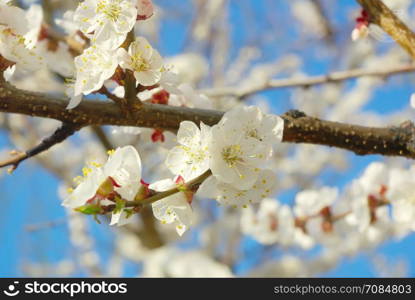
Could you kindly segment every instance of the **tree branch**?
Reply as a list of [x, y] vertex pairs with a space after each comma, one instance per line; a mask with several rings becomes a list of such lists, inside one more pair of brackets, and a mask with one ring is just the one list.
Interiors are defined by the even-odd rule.
[[395, 40], [402, 48], [406, 50], [411, 57], [415, 59], [415, 34], [410, 30], [408, 26], [399, 19], [381, 0], [357, 0], [360, 4], [367, 12], [370, 18], [370, 22], [375, 24], [379, 26]]
[[321, 0], [310, 0], [311, 2], [314, 6], [319, 17], [322, 27], [324, 31], [324, 35], [323, 37], [329, 42], [333, 42], [334, 36], [334, 31], [326, 14], [324, 10], [323, 3], [322, 5]]
[[357, 69], [334, 72], [324, 75], [301, 78], [294, 78], [270, 80], [264, 83], [244, 90], [237, 87], [233, 87], [217, 88], [209, 90], [200, 91], [208, 96], [216, 97], [221, 96], [232, 96], [240, 98], [245, 98], [259, 92], [274, 89], [298, 87], [306, 87], [328, 83], [338, 82], [346, 80], [369, 76], [380, 77], [385, 78], [394, 75], [411, 72], [415, 71], [415, 65], [410, 65], [406, 64], [406, 65], [395, 66], [386, 68], [368, 69]]
[[132, 126], [154, 128], [159, 128], [167, 130], [177, 130], [181, 121], [188, 120], [198, 123], [202, 121], [206, 124], [211, 125], [216, 124], [223, 114], [222, 112], [206, 110], [145, 103], [141, 109], [131, 112], [130, 116], [126, 116], [118, 105], [100, 100], [92, 101], [86, 100], [74, 109], [70, 110], [65, 109], [70, 99], [63, 97], [57, 97], [39, 93], [21, 90], [14, 87], [8, 83], [0, 80], [0, 112], [17, 113], [37, 117], [50, 118], [82, 126], [97, 125], [107, 125]]
[[[156, 128], [175, 131], [179, 128], [181, 122], [185, 120], [193, 121], [197, 124], [203, 122], [208, 125], [213, 125], [219, 122], [223, 115], [220, 111], [197, 109], [144, 103], [141, 109], [133, 112], [127, 118], [116, 104], [109, 102], [84, 100], [76, 109], [66, 110], [68, 99], [55, 97], [33, 92], [19, 90], [4, 81], [0, 82], [0, 112], [17, 113], [32, 116], [56, 119], [68, 123], [72, 123], [80, 128], [91, 125], [111, 125]], [[377, 128], [326, 121], [307, 116], [303, 113], [296, 111], [291, 111], [282, 116], [285, 120], [283, 141], [293, 143], [308, 143], [340, 148], [351, 151], [359, 155], [374, 154], [415, 158], [415, 140], [414, 125], [410, 122], [406, 122], [398, 127]]]
[[94, 134], [98, 139], [101, 144], [105, 150], [111, 150], [116, 148], [112, 143], [105, 132], [102, 127], [98, 126], [92, 126], [91, 129]]
[[400, 156], [410, 158], [415, 158], [415, 125], [410, 121], [406, 121], [396, 127], [376, 128], [321, 120], [317, 118], [307, 116], [300, 111], [292, 110], [281, 116], [285, 119], [283, 142], [304, 143], [324, 145], [348, 150], [360, 155], [379, 154], [387, 156]]
[[11, 158], [4, 161], [0, 163], [0, 167], [11, 166], [8, 171], [11, 172], [15, 170], [21, 162], [25, 160], [49, 149], [55, 145], [63, 141], [70, 136], [76, 132], [76, 131], [81, 128], [77, 125], [70, 123], [62, 123], [61, 127], [60, 127], [50, 136], [44, 139], [37, 145], [31, 149], [24, 152], [15, 152]]

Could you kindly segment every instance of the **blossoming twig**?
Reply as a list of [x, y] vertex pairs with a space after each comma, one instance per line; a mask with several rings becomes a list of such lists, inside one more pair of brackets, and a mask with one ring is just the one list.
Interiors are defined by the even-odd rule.
[[92, 130], [102, 145], [106, 150], [110, 150], [115, 148], [114, 146], [101, 126], [92, 126]]
[[334, 35], [335, 33], [331, 23], [324, 10], [323, 5], [320, 0], [312, 0], [311, 2], [314, 6], [319, 17], [322, 26], [324, 31], [324, 38], [329, 42], [333, 42]]
[[[154, 195], [145, 199], [136, 201], [127, 201], [125, 206], [128, 207], [133, 207], [146, 205], [151, 204], [159, 200], [160, 200], [177, 193], [181, 191], [181, 187], [176, 187], [169, 190], [157, 193]], [[212, 172], [209, 170], [199, 176], [195, 178], [187, 183], [186, 184], [186, 188], [189, 190], [193, 191], [197, 190], [201, 183], [207, 179], [208, 177], [212, 175]]]

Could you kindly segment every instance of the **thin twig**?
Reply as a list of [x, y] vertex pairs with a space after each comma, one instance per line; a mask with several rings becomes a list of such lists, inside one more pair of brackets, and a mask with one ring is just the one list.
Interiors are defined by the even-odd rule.
[[92, 126], [91, 128], [93, 132], [100, 142], [105, 149], [106, 150], [110, 150], [115, 149], [114, 145], [112, 143], [105, 132], [102, 127], [98, 126]]
[[12, 166], [8, 170], [11, 174], [18, 166], [23, 161], [49, 149], [55, 145], [60, 143], [80, 129], [79, 125], [77, 125], [70, 123], [62, 123], [62, 125], [50, 136], [44, 139], [37, 145], [31, 149], [24, 152], [13, 151], [12, 157], [0, 163], [0, 168], [8, 166]]
[[117, 96], [112, 93], [103, 85], [99, 91], [97, 93], [103, 94], [104, 95], [109, 99], [113, 101], [117, 104], [121, 106], [121, 107], [125, 105], [126, 103], [125, 99], [117, 97]]
[[301, 87], [308, 87], [321, 84], [337, 82], [363, 77], [373, 76], [376, 77], [381, 77], [385, 78], [394, 75], [411, 72], [415, 71], [415, 65], [411, 64], [410, 65], [406, 64], [406, 65], [395, 66], [381, 69], [357, 69], [335, 72], [324, 75], [321, 75], [309, 77], [280, 79], [270, 80], [264, 83], [246, 89], [242, 89], [237, 87], [232, 87], [218, 88], [200, 91], [208, 96], [216, 97], [225, 96], [232, 96], [240, 98], [245, 98], [259, 92], [274, 89]]
[[[142, 200], [126, 201], [126, 206], [129, 207], [143, 206], [148, 205], [182, 191], [181, 187], [175, 187], [173, 188], [162, 192], [158, 192], [152, 196], [149, 197]], [[197, 190], [200, 185], [204, 181], [210, 176], [212, 175], [211, 171], [209, 170], [199, 176], [186, 183], [186, 189], [192, 191], [193, 191]]]
[[54, 228], [61, 225], [65, 224], [67, 222], [67, 218], [60, 218], [62, 219], [58, 219], [50, 221], [33, 224], [29, 224], [24, 227], [25, 230], [29, 232], [33, 232], [46, 229]]
[[311, 0], [311, 2], [314, 6], [318, 15], [324, 32], [323, 33], [324, 38], [329, 42], [333, 42], [334, 38], [334, 31], [328, 17], [326, 15], [323, 5], [320, 0]]

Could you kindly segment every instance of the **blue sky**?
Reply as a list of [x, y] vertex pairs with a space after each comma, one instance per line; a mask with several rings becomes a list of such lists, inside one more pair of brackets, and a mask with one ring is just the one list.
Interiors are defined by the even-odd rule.
[[[57, 195], [58, 180], [51, 174], [30, 162], [25, 162], [11, 175], [3, 175], [0, 180], [2, 210], [0, 216], [0, 277], [23, 276], [22, 267], [26, 262], [34, 262], [52, 264], [69, 257], [73, 257], [73, 250], [69, 245], [67, 225], [64, 219], [65, 213], [60, 204], [60, 200]], [[239, 48], [253, 39], [255, 32], [259, 33], [267, 29], [269, 20], [260, 17], [271, 13], [266, 11], [267, 0], [247, 0], [243, 1], [231, 0], [230, 5], [230, 18], [232, 26], [232, 46], [230, 50], [231, 55], [235, 56]], [[154, 0], [168, 11], [174, 10], [181, 18], [168, 18], [163, 24], [158, 48], [164, 57], [177, 54], [187, 49], [184, 43], [187, 33], [183, 25], [191, 23], [191, 12], [187, 1]], [[409, 97], [414, 90], [408, 80], [388, 80], [375, 94], [364, 110], [374, 111], [384, 114], [407, 107]], [[321, 55], [321, 41], [311, 41], [309, 48], [292, 50], [305, 59], [303, 71], [311, 75], [324, 73], [342, 67], [332, 57]], [[415, 257], [413, 250], [415, 235], [413, 234], [399, 241], [390, 241], [380, 246], [376, 251], [391, 261], [405, 260], [409, 267], [409, 276], [415, 276]], [[370, 259], [374, 253], [363, 253], [357, 257], [345, 259], [335, 269], [324, 275], [339, 277], [370, 277], [375, 275]], [[275, 20], [281, 24], [282, 33], [276, 33], [277, 39], [265, 47], [260, 61], [272, 60], [285, 53], [291, 43], [295, 43], [297, 33], [289, 18], [283, 14], [282, 20]], [[349, 18], [350, 11], [356, 7], [355, 1], [337, 1], [329, 11], [331, 20], [338, 30], [338, 39], [340, 44], [348, 39], [353, 24]], [[100, 254], [104, 259], [111, 250], [111, 244], [114, 234], [106, 224], [96, 225], [90, 220]], [[337, 183], [340, 187], [362, 172], [367, 164], [381, 158], [377, 156], [362, 157], [350, 155], [350, 167]], [[256, 254], [261, 247], [248, 238], [242, 249], [244, 260], [234, 268], [237, 273], [244, 274], [257, 260]], [[281, 90], [264, 94], [273, 100], [272, 110], [277, 113], [282, 113], [291, 107], [289, 102], [290, 90]], [[197, 239], [196, 232], [190, 232], [179, 246], [185, 248], [194, 248]], [[55, 226], [32, 232], [27, 230], [28, 225], [58, 222]], [[255, 23], [246, 24], [246, 17], [241, 9], [241, 2], [253, 12]], [[124, 276], [135, 276], [139, 267], [127, 263]], [[0, 135], [0, 148], [12, 147], [3, 131]], [[277, 8], [284, 12], [287, 8], [287, 0], [278, 3]], [[254, 26], [254, 33], [246, 34], [248, 26]], [[77, 270], [74, 276], [85, 276], [82, 270]], [[285, 197], [293, 197], [288, 193]]]

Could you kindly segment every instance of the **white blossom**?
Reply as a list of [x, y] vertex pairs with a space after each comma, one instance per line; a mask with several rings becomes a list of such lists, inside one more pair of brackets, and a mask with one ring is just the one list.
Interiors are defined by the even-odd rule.
[[137, 14], [137, 9], [132, 0], [86, 0], [80, 3], [73, 16], [74, 20], [78, 25], [80, 29], [85, 35], [91, 39], [92, 43], [103, 49], [114, 50], [120, 46], [134, 26], [136, 22]]
[[162, 63], [162, 59], [160, 55], [156, 50], [152, 48], [146, 39], [142, 37], [138, 37], [135, 41], [131, 43], [129, 47], [128, 52], [122, 48], [118, 49], [117, 53], [119, 58], [120, 64], [122, 68], [128, 69], [134, 72], [134, 76], [139, 84], [146, 86], [150, 86], [154, 85], [160, 81], [161, 77]]
[[[92, 201], [92, 203], [104, 206], [110, 205], [115, 203], [107, 199], [111, 194], [114, 191], [123, 198], [121, 199], [133, 201], [140, 187], [141, 173], [141, 159], [135, 148], [131, 146], [124, 146], [126, 147], [116, 149], [109, 157], [104, 166], [95, 163], [83, 169], [84, 178], [77, 178], [78, 185], [63, 202], [64, 206], [72, 208], [78, 208]], [[114, 213], [111, 225], [120, 222], [120, 225], [126, 223], [126, 211], [122, 208], [120, 212]]]
[[295, 228], [294, 225], [295, 224], [293, 215], [289, 206], [280, 204], [277, 200], [267, 198], [261, 201], [258, 211], [255, 213], [253, 208], [249, 207], [242, 211], [241, 222], [241, 228], [243, 233], [251, 236], [259, 242], [266, 245], [269, 245], [277, 243], [283, 245], [288, 245], [292, 243]]
[[389, 215], [388, 208], [384, 205], [379, 205], [381, 201], [385, 200], [388, 190], [389, 173], [385, 164], [378, 162], [374, 162], [367, 167], [362, 176], [352, 182], [348, 188], [347, 192], [352, 200], [351, 204], [352, 214], [350, 217], [351, 221], [355, 223], [358, 227], [360, 232], [362, 232], [375, 223], [380, 222], [389, 222]]
[[114, 57], [114, 52], [104, 50], [94, 45], [84, 50], [85, 51], [80, 55], [75, 58], [76, 76], [76, 80], [74, 86], [74, 97], [82, 94], [86, 95], [92, 92], [99, 90], [103, 85], [105, 81], [113, 75], [118, 65], [118, 61]]
[[[79, 30], [78, 27], [78, 23], [74, 20], [74, 16], [75, 12], [71, 10], [67, 10], [63, 15], [62, 18], [58, 18], [55, 20], [56, 24], [62, 28], [68, 35], [75, 36]], [[85, 43], [84, 42], [84, 41], [79, 40], [79, 42]]]
[[0, 28], [7, 28], [11, 30], [15, 34], [19, 36], [25, 35], [29, 30], [29, 26], [28, 21], [26, 17], [26, 12], [22, 9], [18, 7], [2, 4], [0, 4]]
[[26, 17], [29, 29], [27, 33], [24, 35], [25, 41], [26, 46], [30, 49], [32, 49], [37, 45], [38, 41], [39, 34], [42, 26], [43, 18], [43, 10], [41, 6], [39, 5], [31, 5], [27, 11], [26, 13]]
[[187, 83], [184, 83], [177, 86], [177, 92], [169, 97], [169, 105], [178, 106], [184, 106], [192, 108], [212, 109], [212, 102], [206, 95], [197, 93], [191, 85]]
[[211, 137], [210, 132], [210, 127], [201, 122], [200, 125], [200, 130], [195, 123], [188, 121], [182, 121], [177, 134], [177, 140], [180, 145], [170, 150], [166, 159], [166, 166], [176, 175], [181, 175], [184, 179], [186, 181], [190, 180], [200, 175], [209, 169], [209, 145]]
[[43, 40], [38, 42], [36, 47], [41, 55], [43, 57], [48, 68], [66, 78], [74, 77], [75, 73], [75, 66], [73, 57], [69, 50], [68, 45], [62, 42], [60, 42], [56, 45], [56, 49], [49, 49], [48, 42], [47, 40]]
[[186, 83], [195, 84], [201, 80], [206, 77], [209, 71], [209, 64], [205, 57], [198, 53], [185, 53], [172, 57], [166, 58], [166, 63], [172, 67], [172, 71], [178, 74], [181, 81]]
[[218, 181], [215, 177], [211, 176], [204, 181], [199, 188], [197, 195], [204, 197], [213, 198], [217, 200], [220, 204], [229, 205], [236, 207], [242, 207], [246, 208], [249, 204], [258, 203], [263, 199], [270, 196], [274, 190], [276, 183], [276, 176], [271, 170], [264, 170], [260, 172], [257, 180], [251, 188], [245, 190], [241, 189], [238, 189], [231, 185]]
[[[172, 195], [152, 203], [152, 207], [154, 216], [164, 224], [171, 224], [175, 225], [177, 233], [181, 236], [189, 227], [193, 222], [193, 212], [191, 206], [190, 206], [188, 197], [185, 192], [180, 191]], [[160, 192], [166, 191], [171, 189], [177, 187], [177, 183], [178, 177], [174, 179], [176, 180], [168, 179], [161, 180], [149, 185], [150, 189]]]
[[163, 66], [161, 70], [161, 75], [159, 83], [160, 87], [164, 89], [168, 92], [172, 94], [176, 94], [178, 95], [182, 93], [182, 92], [179, 87], [180, 83], [180, 79], [179, 74], [171, 70], [172, 69], [168, 66]]
[[120, 187], [117, 187], [116, 191], [126, 200], [133, 200], [137, 193], [140, 187], [141, 173], [142, 168], [140, 156], [135, 148], [131, 146], [126, 146], [121, 148], [117, 148], [114, 153], [110, 155], [107, 162], [104, 166], [104, 173], [109, 176], [111, 176]]
[[209, 147], [211, 156], [210, 164], [210, 168], [214, 176], [219, 180], [234, 186], [239, 189], [249, 189], [254, 184], [258, 177], [259, 172], [272, 153], [272, 143], [282, 140], [283, 122], [278, 116], [263, 115], [258, 109], [250, 107], [240, 107], [226, 113], [218, 124], [212, 127], [212, 139]]
[[[103, 170], [99, 165], [93, 164], [84, 168], [83, 172], [84, 178], [79, 178], [80, 182], [74, 190], [69, 192], [69, 196], [64, 200], [63, 205], [67, 207], [74, 208], [80, 207], [85, 204], [96, 195], [97, 191], [102, 183], [106, 180], [107, 176], [104, 174]], [[75, 179], [78, 181], [78, 178]]]
[[336, 188], [324, 187], [318, 190], [316, 189], [304, 190], [298, 193], [295, 198], [295, 204], [294, 211], [296, 216], [301, 217], [306, 217], [318, 215], [323, 208], [330, 206], [334, 203], [338, 196], [338, 191]]
[[395, 168], [390, 171], [390, 175], [388, 184], [387, 199], [391, 202], [392, 217], [397, 224], [403, 229], [415, 230], [415, 167], [413, 166], [408, 170], [404, 170], [400, 168]]
[[[43, 66], [43, 59], [36, 49], [32, 49], [37, 40], [31, 41], [33, 37], [32, 32], [39, 30], [41, 21], [41, 15], [40, 19], [32, 12], [36, 10], [36, 6], [32, 6], [35, 8], [29, 10], [30, 14], [20, 8], [13, 6], [4, 4], [0, 4], [0, 55], [11, 62], [16, 64], [16, 70], [26, 72], [38, 70]], [[10, 80], [10, 71], [8, 77]]]
[[5, 28], [0, 25], [0, 55], [12, 62], [16, 64], [16, 69], [26, 72], [38, 70], [44, 63], [44, 59], [38, 53], [33, 50], [31, 50], [26, 47], [24, 37], [16, 34], [9, 28]]

